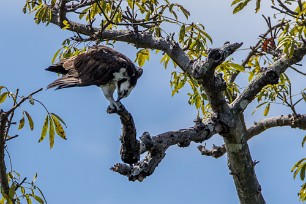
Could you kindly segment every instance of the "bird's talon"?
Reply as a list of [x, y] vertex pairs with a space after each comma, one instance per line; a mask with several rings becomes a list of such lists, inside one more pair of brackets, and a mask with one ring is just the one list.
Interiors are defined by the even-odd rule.
[[116, 113], [122, 110], [124, 106], [123, 105], [122, 103], [118, 101], [118, 102], [112, 104], [108, 106], [107, 111], [107, 113], [112, 114], [112, 113]]

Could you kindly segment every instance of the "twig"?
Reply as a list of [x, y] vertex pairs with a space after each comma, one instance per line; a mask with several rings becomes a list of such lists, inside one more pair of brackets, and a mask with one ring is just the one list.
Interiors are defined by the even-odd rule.
[[43, 88], [38, 89], [37, 91], [35, 91], [26, 97], [22, 98], [17, 104], [12, 107], [9, 111], [5, 112], [6, 117], [8, 116], [17, 108], [23, 103], [24, 103], [24, 101], [28, 100], [30, 97], [43, 90]]
[[[8, 121], [8, 124], [6, 130], [6, 132], [5, 141], [7, 137], [12, 123], [12, 120], [14, 116], [14, 112], [13, 111], [11, 115], [10, 116], [10, 117]], [[16, 92], [13, 105], [14, 107], [17, 103], [17, 98], [19, 93], [19, 89], [17, 89]], [[11, 137], [10, 139], [12, 139]]]
[[226, 149], [225, 145], [219, 146], [215, 146], [214, 144], [211, 150], [206, 149], [206, 147], [202, 145], [199, 145], [198, 148], [202, 155], [211, 156], [215, 158], [218, 158], [222, 156], [226, 153]]
[[295, 71], [305, 76], [306, 76], [306, 73], [303, 72], [291, 66], [288, 68], [290, 68]]
[[[249, 61], [251, 57], [255, 54], [256, 54], [257, 51], [260, 47], [261, 42], [262, 44], [262, 40], [261, 38], [251, 50], [245, 59], [242, 63], [243, 64], [241, 64], [244, 68]], [[271, 31], [279, 27], [281, 27], [286, 23], [282, 21], [283, 22], [281, 22], [277, 24], [272, 27], [270, 27], [264, 34], [260, 35], [264, 38], [270, 33], [271, 33]], [[240, 72], [238, 71], [236, 72], [235, 72], [232, 76], [230, 80], [230, 82], [234, 82], [236, 78], [239, 74]]]

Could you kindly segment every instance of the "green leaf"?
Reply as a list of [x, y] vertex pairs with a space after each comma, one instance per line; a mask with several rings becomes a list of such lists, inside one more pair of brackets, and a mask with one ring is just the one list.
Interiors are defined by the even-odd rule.
[[51, 116], [55, 125], [55, 129], [58, 135], [62, 138], [66, 140], [66, 135], [64, 130], [62, 126], [57, 118], [57, 117], [52, 114], [51, 115]]
[[23, 196], [25, 193], [25, 188], [22, 186], [20, 186], [21, 192]]
[[51, 116], [55, 116], [62, 124], [64, 124], [65, 127], [67, 128], [67, 127], [65, 123], [62, 118], [54, 113], [50, 113], [53, 115]]
[[306, 102], [306, 93], [304, 92], [302, 92], [302, 96], [305, 102]]
[[14, 194], [15, 196], [16, 186], [14, 182], [11, 187], [9, 189], [9, 199], [12, 200], [13, 200]]
[[4, 92], [0, 97], [0, 103], [3, 103], [6, 99], [9, 94], [9, 92]]
[[70, 28], [70, 23], [66, 20], [64, 20], [63, 23], [64, 27], [61, 29], [65, 30]]
[[231, 7], [232, 6], [238, 3], [239, 2], [244, 1], [242, 0], [235, 0], [231, 3]]
[[304, 158], [300, 160], [292, 167], [291, 172], [292, 172], [297, 168], [299, 167], [302, 162], [306, 160], [306, 158]]
[[160, 62], [164, 64], [165, 69], [166, 69], [170, 59], [170, 56], [168, 54], [164, 54], [160, 61]]
[[243, 72], [245, 71], [245, 67], [241, 66], [243, 65], [228, 62], [228, 64], [231, 68], [232, 67], [238, 71]]
[[56, 0], [51, 0], [51, 8], [53, 8], [55, 6]]
[[304, 164], [300, 171], [300, 179], [303, 181], [305, 177], [305, 171], [306, 165]]
[[54, 64], [55, 60], [62, 49], [63, 48], [61, 48], [57, 50], [53, 56], [51, 62], [51, 64]]
[[33, 198], [41, 204], [45, 204], [44, 203], [43, 199], [38, 196], [34, 194], [33, 195], [32, 194]]
[[179, 41], [180, 43], [183, 42], [185, 35], [185, 25], [184, 23], [181, 27], [179, 35]]
[[31, 131], [32, 130], [34, 129], [34, 123], [31, 116], [30, 115], [26, 110], [25, 113], [27, 117]]
[[54, 123], [52, 119], [50, 117], [49, 124], [49, 135], [50, 149], [54, 146], [54, 138], [55, 134], [54, 127]]
[[27, 204], [32, 204], [32, 200], [30, 199], [29, 194], [27, 194], [25, 195], [27, 202]]
[[306, 141], [306, 135], [305, 135], [302, 141], [302, 146], [303, 148]]
[[260, 10], [260, 6], [261, 0], [257, 0], [256, 3], [256, 7], [255, 11], [256, 13]]
[[41, 136], [38, 142], [39, 142], [43, 141], [46, 136], [49, 122], [49, 116], [47, 115], [45, 119], [41, 134]]
[[245, 0], [245, 1], [240, 3], [234, 8], [233, 13], [234, 14], [242, 10], [250, 1], [251, 0]]
[[136, 60], [139, 66], [142, 67], [145, 63], [145, 62], [149, 60], [150, 56], [150, 53], [148, 49], [142, 49], [138, 51], [137, 54]]
[[187, 20], [190, 15], [190, 12], [181, 5], [177, 4], [179, 5], [177, 5], [183, 13], [186, 18]]
[[21, 130], [24, 126], [25, 122], [24, 115], [23, 113], [22, 117], [19, 122], [18, 130]]
[[270, 104], [269, 102], [265, 108], [264, 112], [264, 116], [268, 116], [267, 115], [269, 112], [270, 108]]

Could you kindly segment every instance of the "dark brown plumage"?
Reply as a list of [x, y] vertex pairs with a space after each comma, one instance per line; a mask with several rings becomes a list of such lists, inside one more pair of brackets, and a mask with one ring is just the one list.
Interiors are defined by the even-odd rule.
[[139, 75], [138, 70], [131, 60], [124, 55], [117, 51], [113, 49], [106, 46], [97, 46], [85, 52], [73, 57], [61, 60], [59, 63], [51, 66], [46, 69], [48, 71], [64, 74], [64, 76], [56, 80], [47, 86], [47, 88], [51, 88], [56, 87], [58, 89], [76, 86], [84, 86], [95, 85], [99, 86], [104, 85], [110, 82], [113, 78], [113, 73], [119, 72], [121, 68], [126, 68], [127, 75], [131, 77], [135, 76], [136, 77]]
[[[105, 96], [110, 102], [110, 107], [113, 108], [120, 109], [120, 105], [119, 101], [123, 98], [127, 97], [135, 86], [139, 77], [142, 75], [142, 69], [135, 66], [129, 58], [117, 51], [106, 46], [96, 46], [83, 53], [73, 57], [61, 60], [59, 63], [51, 66], [46, 69], [48, 71], [59, 73], [64, 75], [62, 77], [56, 80], [47, 86], [47, 88], [57, 87], [57, 89], [80, 86], [86, 86], [95, 85], [101, 87]], [[118, 98], [115, 102], [113, 98], [113, 93], [116, 88], [118, 92]]]

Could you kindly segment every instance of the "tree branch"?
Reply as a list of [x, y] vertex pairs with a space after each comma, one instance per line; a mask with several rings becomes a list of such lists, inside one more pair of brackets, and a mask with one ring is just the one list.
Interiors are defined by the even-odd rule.
[[297, 48], [294, 52], [292, 57], [284, 56], [268, 67], [266, 71], [251, 81], [249, 84], [242, 93], [242, 94], [237, 97], [233, 102], [231, 105], [232, 108], [236, 113], [243, 112], [251, 102], [262, 89], [264, 87], [269, 84], [277, 84], [278, 82], [279, 76], [284, 72], [285, 72], [288, 67], [301, 61], [306, 54], [306, 45], [304, 44], [299, 48]]
[[160, 134], [152, 137], [146, 132], [142, 135], [140, 139], [141, 145], [141, 153], [148, 152], [144, 159], [135, 164], [131, 165], [121, 164], [120, 163], [113, 165], [115, 166], [110, 169], [121, 174], [128, 177], [132, 181], [141, 181], [148, 176], [150, 176], [165, 156], [166, 155], [166, 151], [170, 146], [177, 145], [185, 147], [189, 145], [192, 141], [197, 143], [202, 142], [211, 138], [215, 134], [223, 130], [217, 118], [213, 117], [204, 123], [199, 119], [194, 122], [196, 122], [195, 126], [187, 129], [181, 129], [177, 131], [172, 131]]
[[222, 156], [226, 153], [226, 149], [225, 145], [219, 146], [215, 146], [214, 144], [211, 150], [209, 150], [205, 147], [207, 146], [199, 145], [198, 148], [202, 155], [209, 156], [211, 156], [215, 158], [218, 158]]
[[[253, 48], [252, 46], [250, 51], [247, 56], [244, 60], [241, 65], [244, 67], [245, 67], [251, 58], [251, 57], [257, 53], [259, 48], [261, 47], [262, 39], [260, 39]], [[264, 34], [260, 35], [263, 38], [267, 37], [268, 34], [275, 29], [283, 26], [285, 24], [283, 21], [277, 24], [272, 27], [269, 28]], [[240, 72], [238, 71], [236, 71], [231, 77], [230, 82], [234, 82], [236, 78]]]
[[300, 115], [295, 115], [297, 116], [292, 115], [288, 114], [290, 115], [285, 115], [269, 118], [267, 118], [255, 123], [255, 124], [247, 129], [247, 138], [248, 140], [257, 135], [261, 133], [270, 128], [276, 127], [289, 126], [293, 128], [298, 128], [304, 130], [306, 130], [306, 114]]
[[[122, 161], [129, 164], [133, 164], [139, 161], [140, 157], [140, 144], [138, 140], [136, 138], [136, 130], [134, 121], [132, 116], [126, 109], [122, 104], [122, 106], [120, 110], [116, 112], [120, 117], [121, 122], [123, 127], [122, 128], [122, 134], [120, 138], [121, 142], [121, 148], [120, 153]], [[108, 113], [115, 113], [109, 111], [112, 109], [108, 109]]]
[[43, 90], [43, 88], [41, 88], [33, 92], [26, 97], [23, 97], [17, 104], [12, 107], [9, 111], [5, 112], [7, 118], [16, 108], [17, 108], [23, 103], [27, 100], [29, 99], [34, 95], [39, 92]]
[[0, 111], [0, 177], [1, 187], [4, 194], [8, 197], [9, 193], [9, 185], [7, 177], [6, 167], [5, 160], [5, 153], [4, 155], [5, 147], [6, 130], [8, 119], [7, 114], [1, 110]]

